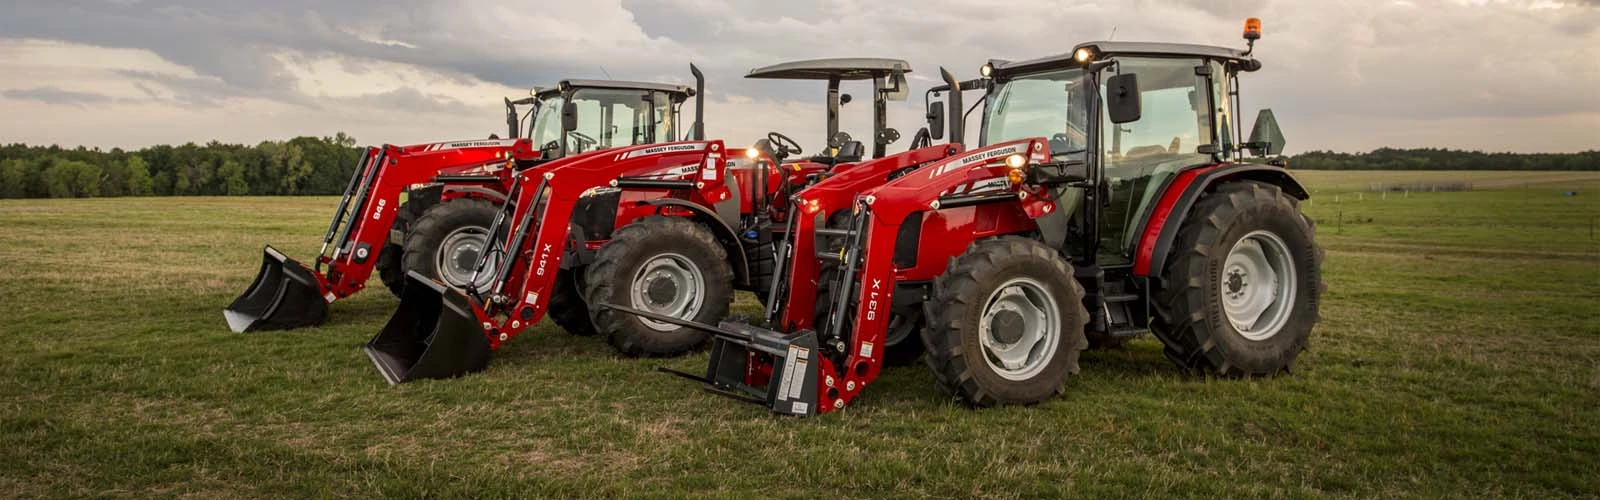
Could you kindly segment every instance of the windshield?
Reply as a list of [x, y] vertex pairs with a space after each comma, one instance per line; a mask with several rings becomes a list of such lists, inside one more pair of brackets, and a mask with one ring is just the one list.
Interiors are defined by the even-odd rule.
[[677, 105], [669, 94], [661, 92], [623, 89], [584, 88], [573, 92], [570, 97], [576, 108], [578, 118], [576, 129], [562, 134], [561, 111], [564, 101], [560, 96], [549, 98], [541, 102], [530, 137], [540, 148], [555, 141], [568, 154], [572, 154], [623, 146], [649, 144], [673, 140], [676, 130], [676, 117]]
[[560, 140], [562, 130], [561, 129], [560, 110], [564, 101], [558, 94], [551, 97], [539, 100], [533, 122], [533, 126], [529, 128], [529, 136], [535, 147], [543, 148], [547, 144]]
[[1082, 69], [1074, 68], [1063, 70], [1020, 76], [1005, 82], [989, 96], [985, 112], [985, 143], [992, 144], [1032, 137], [1044, 137], [1049, 139], [1052, 156], [1081, 155], [1087, 148], [1087, 100], [1083, 98], [1085, 86]]

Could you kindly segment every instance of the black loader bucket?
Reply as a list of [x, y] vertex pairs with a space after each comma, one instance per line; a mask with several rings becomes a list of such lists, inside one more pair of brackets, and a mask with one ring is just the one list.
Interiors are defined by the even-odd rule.
[[[776, 413], [800, 416], [814, 416], [820, 411], [817, 407], [820, 358], [816, 333], [810, 329], [787, 334], [734, 321], [722, 321], [716, 327], [674, 317], [612, 304], [598, 304], [601, 307], [711, 333], [713, 337], [710, 361], [704, 376], [690, 374], [664, 368], [660, 370], [704, 383], [708, 392], [763, 406]], [[748, 383], [752, 372], [758, 365], [766, 365], [764, 381], [755, 386]]]
[[263, 262], [256, 278], [246, 291], [224, 310], [224, 316], [230, 328], [236, 332], [279, 330], [318, 325], [325, 321], [329, 307], [321, 294], [318, 278], [310, 269], [277, 251], [269, 245], [264, 248]]
[[454, 290], [414, 272], [409, 271], [399, 307], [384, 327], [363, 349], [391, 385], [422, 379], [440, 379], [457, 377], [485, 369], [491, 355], [490, 345], [475, 315], [469, 298], [462, 292]]

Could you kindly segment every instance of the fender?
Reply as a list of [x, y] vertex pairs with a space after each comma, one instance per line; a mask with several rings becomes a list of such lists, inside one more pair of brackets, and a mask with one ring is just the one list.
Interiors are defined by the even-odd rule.
[[1190, 168], [1179, 173], [1167, 184], [1148, 218], [1140, 223], [1136, 233], [1141, 235], [1134, 249], [1133, 275], [1144, 277], [1151, 277], [1161, 272], [1178, 232], [1198, 199], [1215, 185], [1234, 180], [1253, 180], [1278, 186], [1290, 195], [1302, 200], [1309, 199], [1309, 192], [1287, 170], [1277, 166], [1247, 163], [1225, 163]]
[[671, 206], [686, 209], [696, 214], [696, 219], [703, 219], [709, 221], [708, 225], [718, 238], [734, 244], [727, 245], [729, 261], [733, 269], [735, 282], [746, 287], [753, 286], [750, 282], [747, 256], [736, 231], [717, 215], [714, 210], [691, 201], [672, 198], [657, 198], [638, 203], [647, 204], [658, 208]]

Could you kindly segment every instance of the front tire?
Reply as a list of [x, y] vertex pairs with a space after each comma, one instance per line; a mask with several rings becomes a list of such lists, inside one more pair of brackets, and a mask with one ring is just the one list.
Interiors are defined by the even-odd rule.
[[582, 290], [577, 279], [581, 274], [582, 270], [560, 270], [555, 277], [556, 281], [548, 301], [547, 315], [556, 324], [571, 334], [581, 336], [592, 336], [597, 333], [590, 316], [590, 311], [582, 296]]
[[1084, 290], [1075, 280], [1066, 260], [1044, 244], [1017, 236], [978, 241], [933, 283], [933, 299], [925, 304], [925, 317], [930, 319], [923, 333], [927, 362], [941, 388], [966, 404], [979, 407], [1043, 402], [1062, 392], [1067, 377], [1079, 370], [1078, 357], [1088, 344], [1083, 329], [1089, 317], [1082, 304]]
[[1298, 354], [1306, 348], [1316, 319], [1322, 286], [1320, 269], [1323, 253], [1314, 241], [1314, 229], [1295, 201], [1275, 185], [1246, 181], [1225, 184], [1200, 200], [1179, 231], [1162, 280], [1165, 286], [1157, 292], [1153, 329], [1167, 345], [1167, 355], [1187, 371], [1231, 377], [1263, 377], [1287, 371]]
[[[684, 217], [649, 216], [622, 227], [598, 251], [586, 274], [585, 297], [589, 303], [611, 303], [664, 314], [704, 324], [715, 324], [726, 316], [733, 298], [732, 271], [724, 249], [707, 229]], [[631, 356], [677, 356], [699, 348], [710, 337], [702, 331], [654, 321], [606, 308], [592, 308], [590, 317], [597, 331], [621, 353]]]
[[[406, 280], [406, 275], [403, 259], [404, 249], [403, 245], [390, 242], [386, 242], [382, 247], [375, 263], [375, 270], [381, 281], [397, 298], [401, 297]], [[403, 235], [408, 234], [417, 216], [415, 212], [416, 206], [411, 202], [405, 202], [398, 208], [396, 217], [391, 227], [391, 233], [397, 231]]]
[[[416, 272], [444, 283], [454, 289], [465, 290], [471, 280], [478, 257], [488, 244], [488, 232], [498, 211], [497, 207], [484, 200], [472, 198], [460, 198], [436, 205], [423, 212], [406, 236], [403, 255], [404, 270]], [[476, 289], [483, 292], [489, 287], [497, 262], [491, 262], [477, 278]]]

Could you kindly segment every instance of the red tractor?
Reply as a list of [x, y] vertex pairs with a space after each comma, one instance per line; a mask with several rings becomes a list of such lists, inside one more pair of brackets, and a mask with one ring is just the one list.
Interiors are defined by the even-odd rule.
[[[1244, 150], [1269, 158], [1281, 153], [1283, 138], [1270, 111], [1261, 111], [1248, 140], [1240, 142], [1238, 74], [1261, 68], [1249, 50], [1182, 44], [1089, 42], [1061, 55], [1019, 62], [993, 61], [982, 68], [987, 90], [981, 135], [984, 147], [938, 162], [840, 203], [819, 207], [815, 217], [841, 210], [849, 216], [844, 229], [815, 230], [816, 239], [840, 240], [839, 250], [817, 255], [796, 244], [793, 269], [819, 259], [836, 261], [839, 271], [812, 289], [804, 279], [791, 279], [768, 328], [727, 321], [713, 327], [609, 302], [596, 305], [713, 333], [711, 360], [702, 381], [714, 392], [763, 405], [778, 413], [807, 416], [841, 409], [873, 382], [885, 363], [884, 345], [896, 303], [921, 301], [927, 325], [920, 330], [928, 364], [941, 388], [971, 406], [1038, 403], [1058, 395], [1092, 337], [1109, 342], [1150, 331], [1166, 345], [1166, 354], [1184, 370], [1233, 377], [1270, 376], [1286, 370], [1305, 346], [1317, 317], [1322, 253], [1315, 243], [1313, 223], [1297, 207], [1309, 195], [1277, 159], [1245, 163]], [[1246, 40], [1259, 38], [1259, 21], [1247, 22]], [[802, 192], [798, 204], [831, 203]]]
[[[328, 304], [362, 290], [375, 269], [390, 291], [399, 296], [408, 270], [439, 279], [452, 287], [468, 287], [471, 270], [486, 239], [487, 229], [515, 174], [558, 158], [584, 155], [608, 148], [673, 141], [680, 106], [697, 92], [681, 85], [591, 80], [565, 80], [553, 89], [535, 91], [533, 96], [517, 101], [506, 100], [509, 138], [368, 148], [355, 170], [325, 234], [322, 249], [310, 268], [267, 245], [260, 270], [252, 285], [223, 312], [230, 328], [238, 332], [288, 329], [321, 324], [327, 318]], [[560, 129], [558, 116], [569, 107], [592, 134]], [[518, 112], [518, 106], [532, 106], [525, 115]], [[619, 130], [632, 130], [632, 136], [617, 136]], [[523, 122], [528, 122], [525, 138], [521, 133]]]
[[[503, 237], [480, 262], [487, 290], [452, 291], [423, 275], [415, 275], [394, 317], [369, 344], [366, 350], [390, 383], [458, 376], [485, 368], [491, 351], [548, 314], [571, 333], [586, 334], [597, 330], [624, 354], [662, 356], [684, 353], [702, 344], [708, 336], [696, 330], [607, 311], [589, 311], [582, 301], [571, 300], [575, 289], [591, 300], [618, 300], [674, 317], [713, 322], [726, 315], [734, 289], [768, 292], [776, 263], [774, 249], [790, 221], [790, 196], [829, 175], [878, 173], [874, 185], [887, 181], [888, 174], [955, 155], [960, 146], [928, 146], [886, 157], [883, 150], [900, 136], [886, 125], [886, 102], [903, 94], [908, 63], [890, 59], [844, 59], [795, 62], [754, 70], [749, 78], [814, 79], [828, 81], [828, 132], [831, 139], [825, 154], [788, 161], [803, 154], [798, 143], [777, 132], [750, 148], [728, 149], [722, 141], [701, 139], [653, 146], [619, 149], [604, 155], [565, 159], [519, 177], [512, 200], [505, 204], [490, 233]], [[850, 99], [838, 92], [841, 81], [872, 80], [874, 97], [874, 158], [863, 160], [863, 145], [838, 130], [838, 108]], [[569, 320], [578, 313], [590, 314], [583, 322]]]

